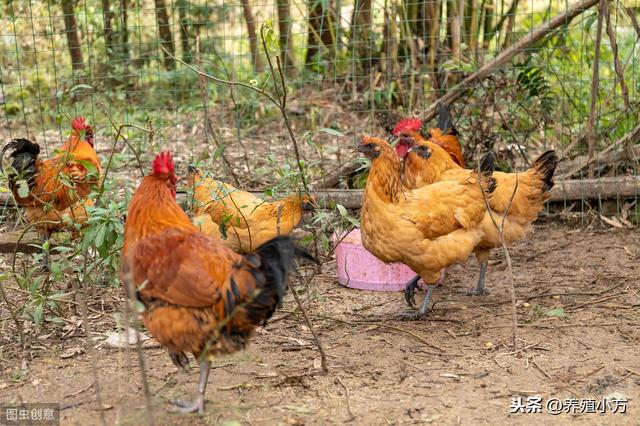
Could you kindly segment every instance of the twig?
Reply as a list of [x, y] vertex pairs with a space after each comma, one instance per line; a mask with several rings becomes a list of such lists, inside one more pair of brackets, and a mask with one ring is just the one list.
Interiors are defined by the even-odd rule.
[[71, 280], [73, 286], [80, 303], [80, 309], [86, 337], [86, 350], [89, 355], [94, 385], [95, 396], [101, 423], [105, 426], [107, 425], [103, 407], [98, 373], [97, 360], [93, 344], [91, 328], [88, 317], [88, 305], [85, 297], [86, 291], [85, 280], [86, 282], [88, 263], [88, 249], [84, 251], [83, 273], [81, 278], [77, 280]]
[[297, 304], [303, 315], [305, 321], [311, 332], [313, 336], [319, 351], [321, 359], [321, 365], [324, 372], [328, 372], [328, 366], [326, 360], [326, 354], [320, 340], [318, 335], [305, 309], [290, 280], [288, 284], [291, 292]]
[[67, 398], [68, 398], [76, 396], [88, 390], [92, 387], [94, 386], [94, 382], [91, 382], [89, 385], [79, 390], [72, 393], [66, 394], [62, 397]]
[[163, 47], [161, 48], [164, 52], [178, 62], [187, 67], [198, 74], [203, 76], [209, 79], [222, 84], [233, 86], [238, 86], [250, 89], [264, 96], [270, 100], [273, 104], [279, 107], [279, 101], [275, 98], [267, 91], [256, 86], [251, 85], [243, 82], [226, 80], [218, 78], [199, 70], [190, 64], [189, 64], [178, 58], [173, 55]]
[[350, 398], [350, 392], [348, 388], [345, 383], [344, 383], [340, 377], [336, 377], [336, 378], [342, 386], [344, 389], [346, 394], [347, 410], [349, 415], [349, 419], [347, 419], [347, 423], [348, 422], [355, 420], [355, 417], [351, 409]]
[[278, 95], [278, 87], [277, 80], [278, 80], [266, 42], [264, 35], [265, 25], [264, 23], [260, 29], [260, 35], [262, 44], [273, 79], [275, 91], [280, 101], [275, 105], [277, 105], [284, 121], [294, 148], [294, 151], [298, 165], [304, 190], [309, 194], [309, 190], [306, 181], [303, 164], [301, 158], [297, 141], [288, 117], [286, 109], [287, 95], [286, 81], [282, 69], [280, 57], [276, 55], [277, 69], [280, 79], [281, 88], [282, 90], [281, 95]]
[[[145, 174], [143, 169], [141, 160], [137, 151], [133, 147], [127, 138], [122, 134], [122, 130], [127, 127], [134, 128], [140, 130], [149, 134], [149, 139], [152, 141], [154, 133], [154, 129], [152, 128], [149, 130], [133, 124], [123, 124], [119, 126], [115, 124], [106, 108], [105, 107], [104, 112], [113, 128], [117, 131], [114, 143], [117, 141], [118, 137], [122, 138], [126, 145], [130, 148], [136, 159], [141, 175], [143, 178]], [[110, 158], [109, 164], [111, 160], [111, 156]]]
[[[147, 415], [147, 421], [150, 426], [154, 425], [153, 418], [153, 414], [151, 400], [151, 395], [146, 372], [141, 340], [137, 334], [139, 326], [136, 312], [134, 311], [132, 316], [131, 314], [136, 335], [136, 350], [145, 399], [145, 404]], [[133, 274], [130, 270], [126, 270], [122, 275], [123, 283], [126, 290], [125, 299], [125, 303], [130, 303], [130, 300], [138, 300], [135, 298], [136, 290], [133, 281]], [[129, 321], [129, 309], [127, 306], [125, 313], [127, 322]], [[129, 338], [129, 324], [127, 323], [126, 328], [127, 342]]]
[[596, 108], [599, 84], [599, 75], [600, 49], [602, 36], [603, 20], [605, 12], [604, 10], [607, 6], [607, 0], [599, 0], [599, 7], [597, 27], [596, 38], [594, 44], [595, 55], [593, 65], [591, 85], [591, 92], [590, 113], [585, 132], [585, 136], [588, 148], [588, 159], [589, 163], [588, 172], [588, 177], [593, 179], [595, 172], [595, 165], [593, 161], [595, 154], [595, 130]]
[[429, 354], [438, 355], [453, 356], [452, 354], [448, 354], [441, 348], [433, 344], [428, 342], [418, 335], [408, 330], [381, 322], [371, 321], [362, 321], [358, 320], [354, 321], [345, 320], [329, 316], [317, 314], [311, 314], [311, 316], [327, 320], [341, 323], [352, 326], [367, 325], [373, 325], [385, 328], [396, 331], [409, 336], [422, 343], [425, 345], [440, 351], [440, 353], [431, 353]]
[[640, 38], [640, 26], [636, 17], [634, 9], [631, 7], [625, 7], [624, 9], [631, 21], [632, 25], [634, 28], [636, 32], [638, 38]]
[[[608, 4], [605, 4], [603, 9], [601, 9], [600, 13], [604, 13], [604, 18], [606, 21], [606, 31], [610, 41], [610, 45], [614, 60], [614, 66], [619, 82], [624, 102], [627, 110], [631, 110], [627, 85], [626, 85], [622, 66], [620, 62], [615, 34], [611, 22]], [[614, 84], [614, 92], [615, 90], [615, 82]]]
[[504, 212], [500, 226], [498, 226], [487, 198], [482, 185], [480, 170], [478, 170], [479, 179], [478, 180], [478, 184], [484, 200], [486, 209], [493, 224], [499, 233], [501, 246], [502, 246], [505, 256], [510, 279], [510, 291], [512, 311], [512, 332], [513, 346], [514, 350], [517, 350], [517, 334], [518, 320], [516, 302], [515, 279], [513, 272], [511, 258], [506, 242], [504, 232], [504, 224], [514, 199], [519, 184], [518, 179], [518, 172], [515, 173], [515, 183], [514, 188], [506, 208]]
[[532, 364], [545, 376], [550, 379], [552, 378], [542, 367], [541, 368], [532, 356], [531, 360]]
[[[14, 312], [13, 306], [10, 302], [3, 285], [4, 279], [0, 279], [0, 293], [4, 302], [6, 305], [11, 317], [15, 324], [17, 331], [19, 335], [21, 348], [21, 352], [24, 353], [25, 347], [25, 340], [22, 325], [15, 311]], [[14, 254], [14, 266], [15, 264], [15, 252]], [[15, 268], [14, 270], [14, 277], [15, 275]]]
[[[215, 143], [217, 148], [219, 149], [220, 145], [213, 132], [213, 127], [209, 118], [208, 107], [208, 95], [206, 85], [206, 78], [200, 74], [199, 77], [199, 85], [203, 108], [203, 112], [205, 124], [205, 129], [204, 134], [207, 145], [209, 141], [209, 134], [211, 134]], [[238, 177], [235, 173], [231, 164], [225, 154], [224, 149], [220, 150], [220, 155], [236, 185], [240, 186], [240, 181]], [[201, 68], [200, 41], [200, 37], [196, 35], [195, 52], [195, 62], [197, 67]]]

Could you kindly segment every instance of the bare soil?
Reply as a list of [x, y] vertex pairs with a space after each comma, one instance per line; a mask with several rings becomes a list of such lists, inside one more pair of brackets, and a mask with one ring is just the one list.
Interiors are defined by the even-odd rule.
[[[162, 348], [148, 348], [143, 351], [153, 407], [153, 424], [352, 424], [373, 425], [398, 424], [571, 424], [640, 424], [640, 232], [636, 230], [601, 230], [574, 228], [551, 223], [538, 226], [533, 236], [511, 249], [517, 288], [519, 325], [517, 350], [512, 347], [511, 310], [508, 273], [501, 250], [494, 251], [487, 276], [490, 294], [476, 298], [462, 293], [474, 286], [478, 273], [475, 260], [450, 268], [445, 284], [435, 291], [433, 310], [424, 320], [398, 321], [396, 314], [406, 309], [402, 293], [367, 292], [340, 287], [335, 276], [335, 263], [326, 263], [321, 275], [314, 277], [307, 291], [299, 286], [328, 354], [329, 373], [324, 374], [319, 367], [318, 352], [290, 294], [282, 310], [258, 334], [248, 350], [216, 361], [209, 383], [205, 416], [168, 414], [168, 399], [192, 397], [199, 377], [194, 361], [188, 374], [175, 368]], [[27, 328], [29, 345], [23, 357], [17, 349], [18, 339], [5, 309], [0, 307], [0, 331], [3, 343], [0, 382], [0, 402], [58, 402], [63, 405], [62, 424], [98, 424], [101, 413], [108, 424], [141, 424], [148, 418], [136, 352], [105, 348], [103, 335], [116, 329], [113, 313], [121, 310], [122, 300], [119, 288], [97, 289], [91, 303], [90, 321], [96, 335], [95, 360], [103, 409], [98, 411], [92, 366], [79, 316], [65, 319], [65, 323]], [[591, 398], [599, 400], [614, 393], [628, 398], [627, 414], [509, 414], [512, 398], [536, 395], [546, 398]]]

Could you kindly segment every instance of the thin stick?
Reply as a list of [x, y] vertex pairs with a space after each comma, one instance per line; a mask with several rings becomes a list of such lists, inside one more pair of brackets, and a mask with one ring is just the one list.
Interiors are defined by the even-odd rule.
[[[287, 114], [286, 108], [287, 96], [286, 82], [282, 69], [280, 57], [276, 55], [277, 69], [279, 75], [282, 92], [279, 96], [279, 102], [276, 104], [280, 110], [283, 119], [293, 145], [296, 158], [301, 175], [302, 184], [305, 192], [310, 193], [307, 185], [302, 161], [299, 150], [298, 144]], [[265, 39], [264, 34], [265, 25], [263, 24], [260, 30], [260, 35], [262, 44], [274, 82], [274, 87], [277, 95], [278, 91], [278, 80]]]
[[530, 50], [531, 46], [545, 37], [558, 28], [566, 25], [574, 18], [592, 7], [600, 1], [610, 1], [608, 0], [584, 0], [569, 8], [566, 12], [556, 17], [535, 29], [528, 35], [519, 40], [509, 48], [505, 50], [494, 59], [466, 78], [443, 96], [427, 107], [422, 116], [424, 121], [429, 121], [436, 117], [438, 104], [450, 104], [462, 96], [468, 90], [506, 63], [518, 54], [524, 51]]
[[[147, 415], [147, 423], [151, 426], [154, 424], [153, 419], [153, 413], [151, 401], [151, 395], [147, 377], [141, 339], [138, 334], [139, 325], [135, 309], [131, 317], [133, 320], [134, 330], [136, 334], [136, 349], [140, 373], [143, 386], [143, 390], [145, 398], [145, 404]], [[133, 284], [133, 273], [128, 270], [123, 273], [123, 282], [126, 290], [125, 299], [125, 303], [129, 304], [131, 300], [138, 300], [135, 298], [136, 290]], [[129, 324], [126, 324], [127, 344], [129, 341]], [[126, 307], [127, 321], [129, 320], [129, 307]]]
[[178, 62], [187, 67], [198, 74], [203, 76], [209, 79], [222, 84], [233, 86], [238, 86], [250, 89], [264, 96], [270, 100], [273, 104], [279, 107], [279, 101], [268, 92], [258, 87], [242, 82], [226, 80], [218, 78], [199, 70], [190, 64], [189, 64], [178, 58], [173, 55], [163, 47], [161, 47], [164, 52]]
[[290, 280], [288, 284], [291, 292], [297, 304], [303, 315], [305, 321], [311, 332], [313, 336], [319, 351], [321, 359], [321, 365], [324, 372], [328, 372], [328, 367], [326, 359], [326, 354], [316, 331], [307, 313], [306, 309], [303, 305], [292, 284]]
[[85, 296], [87, 271], [88, 265], [88, 250], [85, 250], [84, 255], [83, 274], [81, 279], [79, 279], [77, 283], [76, 280], [71, 280], [73, 286], [80, 303], [80, 309], [86, 336], [86, 349], [90, 359], [92, 373], [94, 384], [94, 388], [99, 415], [101, 423], [106, 426], [106, 419], [104, 415], [104, 408], [102, 403], [101, 390], [98, 374], [97, 360], [93, 345], [91, 328], [88, 317], [88, 306]]
[[599, 0], [599, 8], [597, 28], [596, 38], [594, 44], [595, 54], [592, 71], [591, 92], [590, 113], [587, 125], [585, 131], [585, 136], [588, 147], [588, 159], [589, 163], [588, 172], [588, 177], [593, 179], [595, 172], [595, 165], [593, 161], [595, 154], [595, 129], [596, 107], [599, 84], [599, 74], [600, 50], [603, 24], [604, 10], [607, 6], [607, 0]]
[[347, 410], [349, 415], [349, 419], [347, 419], [347, 423], [348, 422], [355, 420], [355, 417], [351, 409], [350, 398], [350, 392], [348, 388], [345, 383], [344, 383], [340, 377], [336, 377], [337, 379], [344, 389], [346, 394]]
[[[199, 75], [199, 86], [203, 107], [203, 112], [205, 124], [205, 141], [209, 143], [209, 133], [212, 136], [217, 148], [220, 149], [220, 144], [214, 135], [213, 131], [213, 127], [209, 118], [208, 109], [208, 96], [206, 84], [206, 79], [203, 75]], [[225, 154], [224, 149], [221, 149], [220, 155], [236, 185], [240, 186], [240, 181], [238, 177], [235, 173], [231, 164]], [[196, 66], [201, 67], [200, 38], [201, 37], [197, 36], [195, 46], [195, 60]]]
[[511, 259], [504, 235], [504, 223], [511, 207], [518, 187], [518, 172], [515, 173], [515, 185], [508, 204], [504, 212], [500, 226], [499, 227], [493, 215], [493, 212], [482, 186], [480, 171], [478, 170], [479, 177], [478, 182], [485, 204], [486, 209], [493, 224], [495, 226], [499, 233], [501, 245], [504, 251], [510, 278], [510, 291], [512, 310], [512, 332], [513, 346], [514, 350], [517, 350], [517, 334], [518, 320], [516, 302], [515, 279], [513, 272]]
[[[612, 26], [608, 4], [606, 4], [601, 12], [602, 14], [604, 11], [604, 18], [606, 21], [606, 30], [610, 43], [611, 49], [614, 59], [614, 66], [619, 82], [624, 102], [627, 110], [631, 110], [629, 98], [628, 89], [624, 79], [624, 75], [622, 66], [620, 62], [615, 34]], [[614, 85], [614, 91], [615, 89], [615, 83]]]

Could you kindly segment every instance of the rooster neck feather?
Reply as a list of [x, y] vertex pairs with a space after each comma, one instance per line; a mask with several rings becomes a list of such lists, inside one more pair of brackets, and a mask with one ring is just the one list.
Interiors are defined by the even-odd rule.
[[196, 231], [195, 226], [190, 222], [189, 218], [177, 203], [172, 194], [166, 177], [151, 175], [144, 178], [134, 195], [129, 206], [125, 228], [125, 246], [122, 250], [126, 252], [128, 246], [140, 239], [150, 235], [154, 235], [168, 228], [186, 229]]

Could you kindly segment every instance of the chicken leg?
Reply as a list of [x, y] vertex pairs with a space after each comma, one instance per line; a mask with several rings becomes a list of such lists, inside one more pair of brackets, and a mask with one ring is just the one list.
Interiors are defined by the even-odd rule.
[[469, 295], [482, 295], [488, 292], [485, 287], [485, 279], [486, 271], [488, 263], [488, 260], [483, 260], [480, 264], [480, 273], [478, 282], [476, 288], [473, 290], [468, 292]]
[[171, 400], [170, 403], [175, 406], [172, 410], [173, 412], [188, 413], [197, 412], [200, 414], [204, 413], [205, 394], [210, 370], [210, 362], [205, 355], [199, 360], [200, 374], [198, 388], [198, 393], [194, 401], [175, 400]]
[[[429, 285], [428, 287], [426, 296], [417, 312], [402, 313], [401, 316], [406, 319], [416, 319], [421, 317], [429, 312], [429, 305], [432, 298], [433, 292], [436, 285]], [[408, 288], [413, 282], [417, 283], [420, 277], [418, 275], [417, 278], [412, 279], [407, 285]], [[412, 291], [411, 297], [412, 307], [416, 306]]]
[[490, 250], [486, 249], [480, 249], [476, 251], [476, 256], [477, 260], [480, 265], [480, 273], [478, 282], [476, 288], [473, 290], [466, 293], [469, 295], [482, 295], [488, 292], [485, 288], [485, 282], [486, 270], [488, 265], [488, 261], [490, 256]]
[[[417, 274], [413, 279], [406, 284], [405, 289], [405, 300], [409, 306], [415, 308], [415, 290], [419, 281], [421, 277]], [[435, 285], [437, 287], [441, 286], [445, 279], [446, 268], [441, 270], [439, 278]]]

